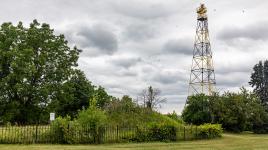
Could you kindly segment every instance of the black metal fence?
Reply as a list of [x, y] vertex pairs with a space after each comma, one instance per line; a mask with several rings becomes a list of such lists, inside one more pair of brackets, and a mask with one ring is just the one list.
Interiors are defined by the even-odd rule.
[[[88, 126], [78, 127], [68, 127], [66, 130], [56, 129], [49, 125], [32, 125], [30, 126], [0, 126], [0, 144], [17, 144], [48, 143], [52, 144], [55, 143], [85, 144], [98, 143], [107, 143], [130, 142], [138, 142], [147, 141], [153, 139], [145, 139], [149, 136], [154, 136], [151, 134], [157, 134], [154, 140], [159, 141], [166, 140], [179, 141], [192, 140], [198, 138], [198, 128], [195, 126], [182, 126], [165, 133], [159, 133], [163, 131], [157, 131], [147, 132], [153, 130], [148, 128], [130, 127], [125, 127], [113, 126], [98, 128], [93, 128]], [[165, 136], [164, 138], [159, 136]], [[160, 135], [164, 134], [166, 135]]]

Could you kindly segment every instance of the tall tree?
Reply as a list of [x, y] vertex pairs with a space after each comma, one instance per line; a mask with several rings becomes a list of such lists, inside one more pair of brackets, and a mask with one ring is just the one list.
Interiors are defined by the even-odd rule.
[[265, 60], [263, 64], [262, 61], [261, 61], [253, 67], [253, 71], [251, 75], [251, 79], [249, 83], [254, 89], [254, 91], [259, 97], [262, 103], [262, 104], [267, 106], [268, 102], [268, 60]]
[[182, 117], [185, 122], [188, 123], [199, 125], [205, 123], [210, 123], [212, 120], [212, 114], [210, 110], [210, 97], [203, 94], [199, 94], [195, 95], [188, 97], [187, 103], [182, 113]]
[[166, 102], [166, 99], [161, 97], [161, 91], [159, 89], [155, 88], [154, 88], [151, 86], [149, 86], [148, 89], [144, 89], [141, 94], [141, 98], [143, 99], [144, 105], [146, 107], [152, 110], [156, 108], [161, 106], [162, 103]]
[[0, 116], [9, 116], [5, 118], [1, 118], [2, 121], [8, 121], [22, 123], [32, 123], [39, 120], [40, 116], [45, 110], [47, 105], [51, 102], [57, 99], [57, 95], [61, 90], [64, 85], [64, 83], [68, 81], [75, 70], [74, 68], [77, 66], [77, 60], [79, 56], [79, 51], [76, 47], [72, 48], [69, 47], [63, 35], [55, 35], [53, 29], [52, 30], [48, 24], [40, 24], [35, 20], [31, 23], [29, 28], [23, 27], [21, 21], [16, 27], [10, 23], [2, 23], [0, 30], [0, 104], [2, 107]]
[[82, 71], [78, 70], [76, 70], [74, 74], [70, 77], [70, 80], [64, 83], [61, 92], [57, 94], [57, 101], [52, 101], [54, 102], [49, 105], [51, 111], [55, 111], [57, 115], [64, 116], [68, 115], [73, 118], [77, 116], [78, 112], [78, 110], [82, 110], [84, 108], [88, 108], [89, 104], [89, 100], [93, 98], [95, 91], [95, 86], [91, 84], [91, 82], [87, 80], [86, 76], [85, 75]]
[[96, 88], [94, 93], [96, 100], [96, 106], [99, 108], [103, 108], [113, 99], [115, 98], [109, 95], [108, 94], [103, 87], [99, 86], [100, 87]]

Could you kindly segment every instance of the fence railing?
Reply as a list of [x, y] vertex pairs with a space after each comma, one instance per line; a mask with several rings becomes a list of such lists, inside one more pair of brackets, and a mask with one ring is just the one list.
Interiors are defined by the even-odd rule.
[[[150, 134], [158, 134], [158, 130], [150, 132], [147, 131], [153, 129], [134, 127], [128, 127], [110, 126], [99, 128], [93, 128], [89, 126], [76, 127], [68, 126], [66, 130], [55, 129], [49, 125], [33, 125], [29, 126], [0, 126], [0, 144], [26, 144], [39, 143], [37, 144], [46, 143], [51, 143], [49, 144], [58, 143], [75, 143], [80, 144], [103, 143], [131, 142], [147, 141], [141, 138], [143, 132], [147, 136], [153, 136]], [[177, 128], [171, 132], [164, 133], [165, 135], [160, 136], [165, 136], [168, 140], [172, 139], [172, 141], [183, 141], [197, 139], [198, 137], [198, 128], [195, 126], [183, 126]], [[156, 137], [156, 140], [161, 140], [161, 137]], [[159, 136], [162, 134], [159, 130]]]

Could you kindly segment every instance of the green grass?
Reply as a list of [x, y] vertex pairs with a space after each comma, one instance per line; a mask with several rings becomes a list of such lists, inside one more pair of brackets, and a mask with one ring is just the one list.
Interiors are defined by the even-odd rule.
[[183, 141], [174, 143], [142, 143], [118, 144], [96, 145], [0, 145], [0, 150], [10, 150], [14, 149], [19, 150], [116, 150], [120, 149], [133, 150], [163, 150], [161, 149], [168, 150], [178, 150], [176, 149], [185, 150], [224, 150], [263, 150], [268, 149], [268, 135], [244, 134], [225, 134], [222, 138], [211, 140], [188, 141], [186, 142]]

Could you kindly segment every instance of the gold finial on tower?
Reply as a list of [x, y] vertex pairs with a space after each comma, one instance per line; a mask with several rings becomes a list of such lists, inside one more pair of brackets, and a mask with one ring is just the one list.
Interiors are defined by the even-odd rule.
[[201, 20], [207, 19], [207, 14], [206, 16], [207, 9], [204, 4], [201, 4], [200, 7], [197, 8], [198, 20], [200, 19]]

